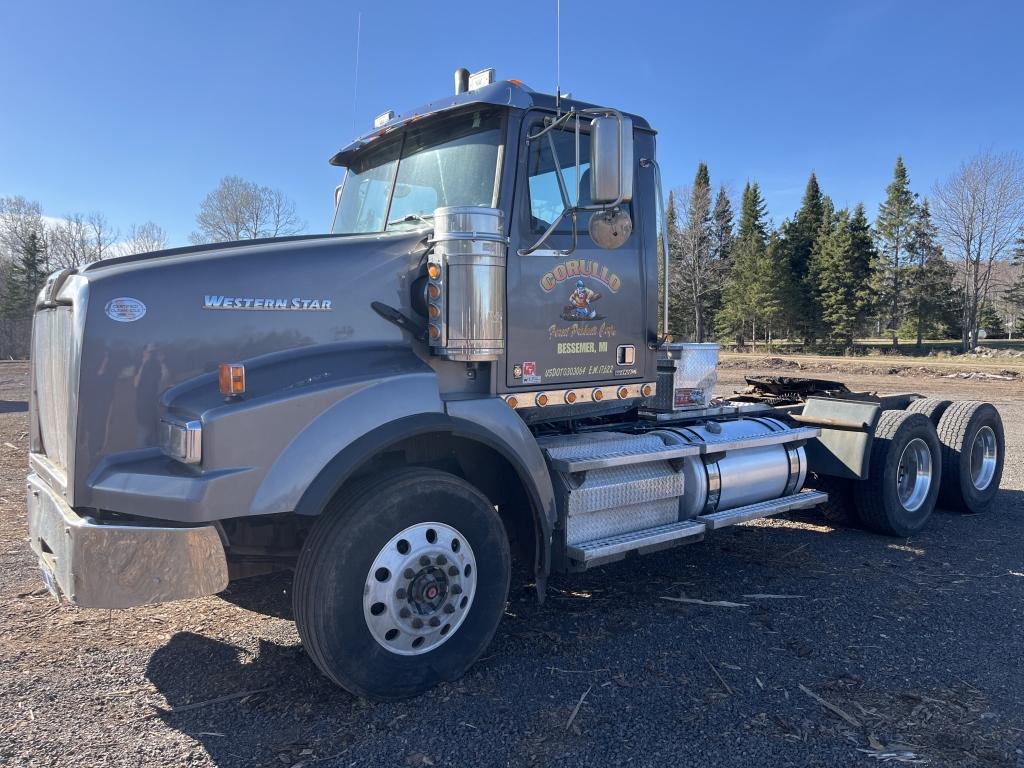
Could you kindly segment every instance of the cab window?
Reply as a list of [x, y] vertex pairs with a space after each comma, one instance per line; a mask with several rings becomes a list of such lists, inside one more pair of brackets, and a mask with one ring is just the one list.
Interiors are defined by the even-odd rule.
[[[557, 154], [557, 166], [546, 137], [530, 142], [528, 158], [528, 186], [531, 213], [530, 230], [537, 234], [543, 233], [565, 208], [559, 187], [557, 167], [561, 167], [561, 173], [571, 205], [576, 205], [575, 134], [574, 130], [558, 130], [553, 132], [552, 138]], [[580, 205], [591, 205], [589, 172], [590, 134], [580, 132]], [[566, 219], [559, 225], [557, 232], [567, 232], [571, 231], [571, 219]], [[578, 227], [585, 229], [590, 213], [578, 215]], [[530, 131], [537, 131], [539, 124]]]

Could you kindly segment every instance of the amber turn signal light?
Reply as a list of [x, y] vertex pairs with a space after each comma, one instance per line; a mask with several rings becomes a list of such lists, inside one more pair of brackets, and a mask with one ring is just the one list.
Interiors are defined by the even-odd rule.
[[430, 279], [437, 280], [440, 276], [441, 272], [440, 265], [436, 263], [432, 262], [427, 265], [427, 274]]
[[244, 365], [232, 363], [221, 363], [219, 366], [219, 387], [221, 394], [227, 397], [235, 397], [244, 394], [246, 390]]

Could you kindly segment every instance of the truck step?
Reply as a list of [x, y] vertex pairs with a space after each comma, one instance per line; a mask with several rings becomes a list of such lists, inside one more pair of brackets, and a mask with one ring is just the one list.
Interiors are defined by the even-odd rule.
[[551, 468], [558, 472], [575, 473], [620, 466], [624, 466], [676, 459], [700, 454], [700, 445], [677, 445], [610, 452], [602, 455], [559, 458], [551, 457]]
[[703, 537], [706, 527], [703, 522], [688, 520], [594, 540], [567, 547], [567, 553], [570, 558], [589, 567], [616, 559], [632, 551], [642, 551], [656, 546], [678, 543], [686, 539], [699, 540]]
[[774, 515], [784, 512], [815, 507], [827, 501], [828, 497], [827, 493], [816, 491], [804, 491], [789, 496], [736, 508], [699, 516], [695, 519], [705, 524], [708, 530], [714, 530], [739, 523]]
[[707, 454], [725, 452], [732, 450], [752, 448], [810, 440], [820, 435], [820, 429], [816, 427], [799, 427], [763, 434], [736, 438], [734, 437], [723, 437], [707, 439], [698, 444], [701, 448], [701, 454]]

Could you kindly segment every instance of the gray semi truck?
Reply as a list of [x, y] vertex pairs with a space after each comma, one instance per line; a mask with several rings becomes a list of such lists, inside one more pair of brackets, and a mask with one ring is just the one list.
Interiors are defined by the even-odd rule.
[[548, 578], [703, 539], [724, 526], [783, 512], [820, 507], [832, 516], [849, 507], [870, 530], [903, 537], [922, 530], [937, 503], [978, 513], [991, 504], [1000, 484], [1004, 443], [1000, 416], [990, 404], [851, 393], [839, 384], [779, 382], [737, 401], [713, 399], [716, 346], [670, 343], [666, 332], [661, 188], [653, 129], [642, 117], [535, 91], [514, 80], [459, 70], [454, 94], [397, 117], [392, 111], [330, 160], [345, 169], [330, 234], [211, 244], [111, 259], [51, 275], [37, 300], [33, 330], [30, 473], [26, 482], [30, 540], [49, 588], [81, 607], [116, 608], [216, 594], [235, 578], [294, 568], [293, 607], [299, 634], [311, 658], [329, 678], [356, 694], [385, 699], [412, 695], [463, 674], [488, 645], [505, 608], [513, 561], [523, 564], [542, 600]]

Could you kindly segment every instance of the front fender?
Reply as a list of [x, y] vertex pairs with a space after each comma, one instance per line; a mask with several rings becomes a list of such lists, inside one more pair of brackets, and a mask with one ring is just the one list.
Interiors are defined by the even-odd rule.
[[259, 515], [295, 511], [301, 514], [317, 514], [333, 492], [324, 499], [317, 491], [319, 486], [334, 485], [335, 478], [321, 478], [327, 468], [336, 461], [340, 453], [347, 453], [358, 440], [368, 435], [378, 435], [383, 439], [395, 429], [387, 426], [410, 419], [422, 425], [435, 423], [444, 418], [444, 409], [438, 393], [436, 374], [430, 372], [406, 373], [389, 378], [362, 382], [360, 387], [346, 394], [307, 425], [285, 448], [270, 467], [253, 500], [250, 514]]

